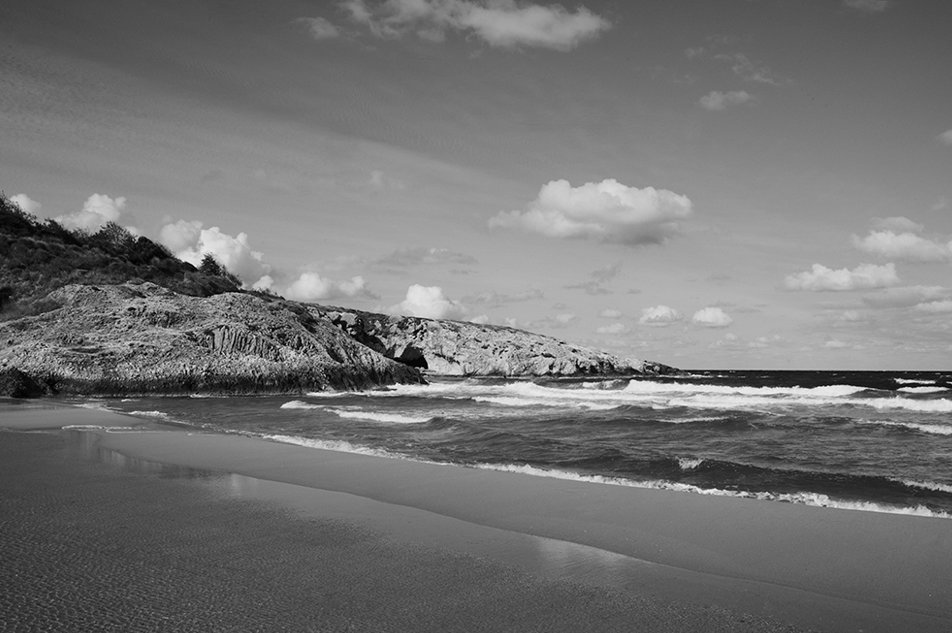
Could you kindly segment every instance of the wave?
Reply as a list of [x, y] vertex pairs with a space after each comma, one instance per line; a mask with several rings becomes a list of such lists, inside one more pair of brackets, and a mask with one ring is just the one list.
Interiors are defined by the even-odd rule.
[[279, 408], [284, 409], [323, 409], [325, 406], [305, 402], [300, 400], [293, 400], [282, 404]]
[[900, 387], [897, 391], [909, 393], [919, 393], [917, 394], [936, 393], [950, 391], [946, 387], [932, 386], [916, 386], [912, 387]]
[[859, 424], [899, 427], [922, 432], [924, 433], [938, 435], [952, 435], [952, 425], [930, 424], [889, 420], [859, 420]]
[[141, 417], [158, 418], [158, 419], [167, 420], [170, 418], [169, 414], [165, 412], [154, 410], [135, 410], [127, 412], [130, 415]]
[[503, 406], [516, 407], [542, 406], [551, 407], [559, 407], [570, 406], [590, 410], [614, 410], [624, 405], [620, 404], [601, 403], [591, 402], [581, 402], [567, 403], [561, 400], [544, 399], [536, 398], [527, 398], [515, 396], [475, 396], [471, 399], [476, 402], [481, 402]]
[[890, 478], [891, 481], [904, 485], [911, 488], [946, 493], [952, 494], [952, 485], [928, 481], [924, 481], [908, 480], [896, 478]]
[[871, 390], [857, 385], [829, 385], [814, 387], [754, 387], [675, 383], [644, 380], [632, 380], [623, 388], [588, 387], [589, 383], [559, 387], [519, 381], [500, 384], [488, 384], [470, 381], [425, 385], [398, 385], [385, 390], [365, 392], [361, 395], [377, 397], [401, 397], [480, 401], [509, 406], [559, 406], [598, 409], [607, 409], [627, 405], [646, 407], [661, 410], [673, 407], [709, 409], [755, 409], [767, 412], [777, 407], [798, 406], [862, 406], [880, 409], [900, 409], [928, 413], [952, 412], [952, 400], [941, 398], [926, 399], [912, 397], [924, 392], [911, 392], [909, 396], [885, 396], [895, 392]]
[[406, 459], [405, 457], [382, 449], [376, 449], [355, 444], [342, 440], [323, 440], [279, 434], [262, 434], [257, 437], [276, 442], [290, 444], [316, 449], [381, 457], [401, 459]]
[[911, 384], [914, 385], [935, 385], [937, 381], [933, 380], [907, 379], [898, 378], [892, 378], [896, 384], [905, 385]]
[[281, 405], [280, 409], [315, 410], [325, 411], [344, 419], [358, 419], [397, 424], [419, 424], [431, 421], [433, 417], [415, 416], [397, 413], [387, 413], [357, 409], [345, 409], [310, 403], [299, 400], [292, 400]]
[[601, 484], [692, 493], [705, 495], [743, 498], [794, 503], [818, 507], [952, 519], [952, 514], [933, 510], [923, 505], [907, 506], [876, 503], [872, 502], [835, 499], [825, 494], [804, 491], [791, 493], [755, 492], [739, 490], [727, 490], [716, 488], [704, 488], [690, 484], [660, 480], [633, 480], [597, 475], [586, 475], [565, 471], [540, 468], [528, 465], [480, 463], [474, 466], [480, 469], [517, 473], [527, 475]]
[[702, 464], [704, 460], [700, 458], [694, 458], [678, 457], [677, 462], [681, 470], [692, 470], [696, 468]]

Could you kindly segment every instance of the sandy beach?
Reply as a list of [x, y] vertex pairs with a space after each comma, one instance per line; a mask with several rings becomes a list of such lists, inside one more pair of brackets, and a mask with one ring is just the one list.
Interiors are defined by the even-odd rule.
[[0, 554], [0, 626], [3, 630], [574, 631], [898, 631], [946, 631], [952, 629], [952, 531], [948, 520], [830, 509], [577, 482], [312, 449], [234, 435], [204, 434], [113, 413], [56, 404], [7, 402], [0, 410]]

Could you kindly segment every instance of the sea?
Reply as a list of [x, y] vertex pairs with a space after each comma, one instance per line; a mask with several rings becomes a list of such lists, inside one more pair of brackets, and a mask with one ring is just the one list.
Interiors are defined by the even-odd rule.
[[784, 371], [691, 371], [680, 375], [602, 379], [510, 379], [488, 378], [432, 379], [429, 385], [403, 385], [358, 392], [316, 392], [296, 397], [208, 397], [111, 400], [91, 404], [202, 431], [240, 434], [307, 447], [591, 482], [595, 485], [629, 486], [681, 491], [685, 494], [733, 496], [834, 508], [952, 518], [952, 372]]

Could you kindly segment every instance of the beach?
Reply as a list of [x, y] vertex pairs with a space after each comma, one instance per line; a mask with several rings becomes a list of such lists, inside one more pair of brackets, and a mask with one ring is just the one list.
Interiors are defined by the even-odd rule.
[[0, 564], [2, 630], [575, 631], [897, 631], [946, 631], [952, 628], [952, 529], [948, 520], [606, 485], [293, 446], [235, 434], [203, 433], [110, 412], [57, 404], [8, 401], [0, 405]]

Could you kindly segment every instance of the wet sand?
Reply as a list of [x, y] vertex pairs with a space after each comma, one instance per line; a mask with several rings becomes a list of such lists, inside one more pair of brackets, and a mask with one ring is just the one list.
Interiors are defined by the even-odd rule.
[[[115, 414], [57, 406], [0, 404], [0, 426], [21, 430], [0, 435], [0, 630], [14, 630], [617, 631], [790, 631], [808, 628], [833, 631], [949, 631], [952, 624], [952, 525], [946, 520], [855, 512], [582, 483], [317, 450], [235, 436], [195, 434]], [[58, 430], [67, 425], [112, 427], [112, 431]]]

